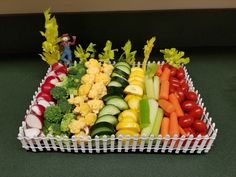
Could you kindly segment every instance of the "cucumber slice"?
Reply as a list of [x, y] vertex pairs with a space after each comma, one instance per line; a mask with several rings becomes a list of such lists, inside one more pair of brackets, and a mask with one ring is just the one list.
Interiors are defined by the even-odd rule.
[[122, 78], [123, 79], [127, 79], [119, 74], [113, 72], [111, 76], [111, 78], [116, 77]]
[[120, 111], [116, 106], [112, 105], [108, 105], [104, 106], [100, 112], [99, 111], [98, 117], [100, 117], [106, 115], [116, 115], [120, 113]]
[[116, 117], [112, 115], [105, 115], [103, 116], [98, 118], [96, 122], [96, 124], [102, 122], [107, 122], [113, 125], [114, 127], [118, 122], [118, 121]]
[[129, 76], [129, 74], [128, 74], [122, 70], [118, 68], [115, 68], [113, 71], [113, 73], [115, 73], [127, 79]]
[[108, 85], [108, 86], [121, 87], [122, 87], [122, 84], [116, 81], [111, 81]]
[[118, 94], [119, 95], [123, 95], [123, 89], [119, 87], [118, 87], [111, 86], [107, 87], [107, 94], [111, 94], [112, 96], [112, 94], [117, 95]]
[[113, 125], [107, 122], [101, 122], [96, 124], [91, 128], [91, 132], [90, 134], [93, 139], [96, 135], [98, 136], [103, 135], [110, 135], [114, 134], [115, 131]]
[[102, 98], [103, 100], [103, 101], [107, 102], [109, 100], [113, 98], [122, 98], [123, 99], [122, 95], [117, 96], [119, 95], [112, 95], [108, 94], [106, 95]]
[[115, 67], [120, 66], [125, 66], [130, 69], [131, 69], [131, 67], [128, 63], [124, 62], [118, 62], [116, 65], [115, 63]]
[[131, 69], [125, 66], [119, 65], [121, 66], [114, 67], [121, 70], [127, 74], [130, 75]]
[[122, 86], [123, 87], [125, 87], [129, 85], [128, 81], [127, 80], [127, 79], [117, 76], [115, 76], [111, 78], [111, 81], [115, 81], [119, 82]]
[[128, 109], [128, 105], [123, 99], [119, 98], [113, 98], [109, 100], [105, 103], [108, 105], [113, 105], [117, 107], [121, 110], [125, 110]]

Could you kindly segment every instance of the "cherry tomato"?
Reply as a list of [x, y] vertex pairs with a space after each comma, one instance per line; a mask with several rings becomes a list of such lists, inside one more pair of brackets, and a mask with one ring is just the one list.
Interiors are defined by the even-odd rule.
[[196, 105], [193, 109], [190, 110], [189, 114], [196, 119], [200, 119], [201, 118], [203, 114], [203, 110], [200, 106]]
[[171, 67], [170, 76], [175, 76], [177, 72], [177, 69], [173, 67]]
[[179, 80], [180, 85], [184, 85], [182, 84], [186, 83], [186, 80], [184, 79], [180, 79], [182, 80]]
[[170, 85], [169, 91], [170, 93], [174, 93], [176, 90], [174, 86], [172, 85]]
[[[179, 101], [180, 103], [184, 101], [185, 99], [185, 95], [183, 91], [181, 90], [183, 89], [176, 89], [176, 92], [175, 90], [176, 95], [179, 95], [177, 97]], [[178, 97], [179, 97], [180, 98], [178, 98]]]
[[[187, 100], [185, 101], [181, 104], [181, 108], [185, 111], [188, 112], [192, 110], [197, 106], [195, 102], [191, 100]], [[190, 114], [191, 116], [195, 118], [196, 117]]]
[[183, 69], [184, 68], [179, 68], [181, 69], [178, 69], [176, 73], [176, 77], [180, 80], [185, 78], [185, 73]]
[[162, 66], [162, 70], [163, 72], [165, 68], [170, 68], [170, 65], [167, 63], [166, 63]]
[[169, 81], [170, 82], [176, 83], [180, 85], [180, 82], [177, 78], [170, 76]]
[[189, 100], [196, 101], [197, 99], [197, 94], [194, 92], [191, 91], [186, 93], [186, 98]]
[[178, 122], [181, 127], [184, 128], [191, 127], [192, 123], [193, 125], [194, 120], [195, 119], [191, 116], [187, 114], [183, 115], [185, 116], [180, 117]]
[[184, 128], [185, 134], [186, 132], [186, 137], [190, 137], [188, 136], [193, 135], [195, 136], [196, 134], [195, 130], [190, 127], [186, 128]]
[[176, 89], [180, 89], [180, 87], [179, 83], [174, 82], [170, 82], [170, 86], [172, 86]]
[[207, 131], [207, 127], [205, 123], [201, 120], [195, 120], [193, 123], [193, 129], [198, 132], [201, 133], [201, 132], [206, 133]]
[[181, 86], [182, 90], [186, 93], [188, 92], [189, 88], [188, 84], [187, 83], [183, 83]]

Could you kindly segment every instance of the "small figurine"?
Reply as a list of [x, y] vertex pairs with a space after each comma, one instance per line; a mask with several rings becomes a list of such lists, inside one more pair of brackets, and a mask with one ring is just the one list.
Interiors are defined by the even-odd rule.
[[66, 33], [67, 34], [63, 34], [61, 37], [62, 40], [60, 44], [63, 48], [63, 51], [61, 56], [60, 59], [66, 66], [71, 66], [72, 64], [72, 53], [70, 47], [70, 46], [75, 45], [76, 37], [77, 36], [74, 36], [70, 37], [70, 35]]

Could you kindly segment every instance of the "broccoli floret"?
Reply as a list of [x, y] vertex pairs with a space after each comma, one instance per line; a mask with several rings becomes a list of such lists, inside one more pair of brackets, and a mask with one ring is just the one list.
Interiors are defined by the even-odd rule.
[[63, 98], [64, 99], [60, 99], [57, 103], [57, 104], [60, 109], [62, 113], [67, 113], [71, 112], [72, 106], [72, 105], [68, 103], [67, 99]]
[[71, 121], [71, 120], [75, 119], [75, 115], [72, 113], [68, 113], [64, 115], [62, 120], [61, 123], [60, 127], [62, 132], [66, 132], [70, 130], [69, 129], [68, 126]]
[[49, 133], [55, 136], [56, 135], [61, 135], [61, 133], [60, 124], [56, 123], [51, 124], [48, 128], [48, 133]]
[[45, 120], [49, 122], [50, 123], [60, 123], [60, 122], [63, 117], [63, 115], [61, 109], [57, 106], [50, 106], [48, 107], [47, 107], [44, 113], [44, 116]]
[[53, 98], [57, 100], [65, 98], [69, 97], [68, 96], [66, 89], [62, 87], [57, 87], [59, 86], [55, 87], [52, 89], [51, 89], [50, 93]]

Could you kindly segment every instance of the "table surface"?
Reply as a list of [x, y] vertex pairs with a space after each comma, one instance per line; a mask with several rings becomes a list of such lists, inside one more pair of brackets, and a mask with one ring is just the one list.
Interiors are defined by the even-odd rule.
[[127, 153], [89, 154], [81, 154], [54, 152], [41, 152], [37, 153], [29, 152], [21, 148], [20, 142], [16, 139], [19, 125], [20, 125], [33, 94], [39, 84], [47, 69], [47, 65], [37, 56], [2, 56], [0, 62], [0, 126], [1, 124], [0, 133], [1, 137], [0, 150], [0, 177], [12, 177], [16, 176], [20, 177], [59, 176], [85, 176], [91, 177], [122, 176], [122, 177], [129, 176], [158, 176], [173, 177], [177, 176], [186, 177], [211, 177], [209, 176], [220, 177], [224, 176], [231, 177], [236, 176], [236, 163], [235, 138], [233, 138], [236, 122], [235, 112], [236, 102], [236, 48], [231, 48], [203, 50], [199, 48], [194, 50], [186, 49], [187, 55], [191, 57], [191, 63], [187, 67], [196, 87], [201, 93], [207, 109], [215, 122], [219, 132], [213, 147], [208, 154], [197, 155], [183, 154], [176, 155], [172, 154]]

